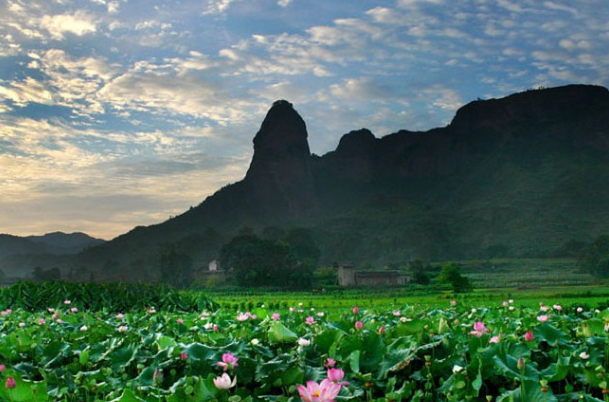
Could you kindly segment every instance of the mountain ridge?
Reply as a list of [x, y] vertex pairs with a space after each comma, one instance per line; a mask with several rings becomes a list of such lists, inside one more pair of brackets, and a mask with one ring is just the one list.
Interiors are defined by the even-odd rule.
[[223, 187], [196, 207], [163, 223], [137, 228], [106, 243], [77, 255], [70, 264], [75, 268], [89, 267], [100, 277], [113, 277], [106, 272], [122, 273], [124, 280], [159, 280], [154, 265], [165, 248], [173, 247], [190, 256], [198, 267], [215, 258], [221, 245], [243, 226], [259, 230], [271, 226], [307, 226], [321, 246], [323, 262], [347, 260], [378, 264], [421, 258], [428, 260], [501, 256], [548, 256], [572, 242], [588, 241], [609, 228], [609, 191], [603, 180], [609, 173], [609, 90], [600, 86], [573, 85], [562, 87], [527, 91], [502, 98], [473, 101], [460, 108], [447, 126], [422, 132], [403, 130], [378, 138], [368, 129], [354, 130], [342, 136], [335, 150], [320, 156], [310, 154], [305, 122], [288, 101], [275, 101], [254, 138], [254, 157], [244, 180]]

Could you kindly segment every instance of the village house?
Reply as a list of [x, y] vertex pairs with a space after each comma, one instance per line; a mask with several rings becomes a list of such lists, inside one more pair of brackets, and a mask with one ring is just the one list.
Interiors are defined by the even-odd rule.
[[410, 276], [396, 270], [384, 271], [356, 271], [354, 266], [351, 264], [335, 264], [334, 266], [337, 270], [338, 285], [343, 287], [362, 286], [395, 286], [404, 285], [410, 282]]

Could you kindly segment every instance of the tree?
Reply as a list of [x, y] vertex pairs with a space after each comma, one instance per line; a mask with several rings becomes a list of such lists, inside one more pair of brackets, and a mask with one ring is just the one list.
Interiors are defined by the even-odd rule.
[[583, 249], [578, 259], [577, 264], [581, 269], [598, 277], [609, 277], [609, 235], [601, 235], [592, 244]]
[[318, 265], [321, 253], [315, 244], [309, 231], [305, 229], [300, 228], [291, 230], [284, 236], [278, 239], [260, 238], [250, 233], [242, 233], [223, 246], [220, 253], [220, 262], [225, 267], [232, 268], [235, 274], [236, 281], [243, 286], [275, 286], [295, 288], [307, 288], [312, 285], [313, 273]]
[[412, 276], [412, 282], [423, 285], [428, 285], [430, 281], [427, 271], [428, 267], [424, 265], [420, 259], [409, 261], [408, 265], [410, 269]]
[[459, 293], [468, 291], [472, 288], [468, 278], [463, 276], [458, 265], [454, 263], [450, 263], [442, 266], [442, 269], [437, 279], [441, 283], [451, 286], [455, 293]]
[[160, 278], [162, 282], [168, 283], [176, 287], [188, 287], [192, 282], [192, 266], [193, 262], [191, 257], [176, 250], [174, 246], [170, 246], [160, 254], [159, 263]]
[[268, 240], [261, 239], [254, 235], [248, 234], [236, 236], [228, 243], [222, 247], [220, 254], [220, 261], [222, 266], [233, 269], [237, 283], [243, 286], [271, 286], [281, 284], [282, 278], [281, 271], [285, 270], [288, 259], [288, 247], [284, 245], [280, 245]]

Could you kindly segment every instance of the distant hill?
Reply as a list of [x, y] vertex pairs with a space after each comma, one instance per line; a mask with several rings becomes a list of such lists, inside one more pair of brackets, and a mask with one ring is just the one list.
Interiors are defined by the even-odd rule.
[[83, 233], [74, 233], [68, 234], [61, 232], [55, 232], [39, 236], [32, 236], [22, 237], [5, 234], [0, 234], [0, 269], [7, 275], [12, 275], [23, 276], [24, 273], [31, 270], [37, 265], [46, 266], [51, 264], [60, 266], [65, 264], [68, 259], [65, 255], [71, 255], [79, 253], [83, 251], [87, 248], [103, 244], [105, 240], [94, 238]]
[[217, 256], [219, 248], [240, 228], [247, 227], [260, 231], [268, 227], [304, 226], [310, 229], [322, 250], [323, 262], [352, 261], [359, 265], [399, 264], [415, 258], [442, 260], [466, 258], [562, 256], [572, 254], [578, 246], [609, 230], [609, 90], [599, 86], [572, 85], [564, 87], [527, 91], [499, 99], [477, 100], [462, 107], [448, 126], [423, 132], [401, 131], [379, 138], [365, 128], [344, 135], [335, 150], [319, 157], [310, 153], [305, 122], [288, 101], [278, 101], [273, 104], [254, 139], [254, 155], [245, 179], [221, 189], [194, 208], [161, 224], [137, 228], [111, 241], [80, 253], [67, 264], [85, 277], [134, 280], [158, 280], [158, 256], [169, 247], [190, 256], [198, 267]]

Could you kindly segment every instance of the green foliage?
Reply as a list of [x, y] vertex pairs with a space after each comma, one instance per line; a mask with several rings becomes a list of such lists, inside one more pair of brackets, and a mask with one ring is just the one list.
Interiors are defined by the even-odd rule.
[[[609, 312], [563, 305], [546, 312], [547, 321], [539, 322], [539, 296], [530, 307], [518, 296], [506, 306], [496, 301], [468, 303], [469, 295], [464, 295], [454, 304], [436, 297], [434, 306], [425, 305], [418, 297], [413, 304], [392, 303], [374, 307], [365, 307], [363, 301], [370, 293], [352, 291], [351, 296], [360, 296], [358, 313], [343, 292], [333, 295], [344, 305], [330, 309], [325, 295], [306, 300], [307, 293], [265, 293], [266, 301], [262, 303], [247, 295], [236, 299], [250, 314], [228, 305], [211, 312], [206, 307], [183, 312], [168, 303], [156, 309], [127, 308], [119, 316], [109, 307], [94, 311], [83, 308], [82, 300], [73, 297], [70, 304], [48, 305], [53, 311], [42, 309], [30, 312], [14, 305], [12, 311], [4, 310], [0, 319], [0, 360], [4, 368], [0, 375], [0, 401], [76, 402], [246, 402], [265, 401], [286, 402], [299, 400], [298, 386], [310, 381], [320, 382], [328, 376], [326, 364], [330, 358], [345, 375], [337, 400], [360, 402], [412, 402], [509, 401], [532, 402], [585, 400], [602, 401], [608, 388], [606, 358], [609, 335], [604, 328]], [[60, 295], [66, 291], [55, 284], [27, 285], [27, 290], [50, 297], [49, 287]], [[234, 382], [229, 390], [219, 389], [214, 383], [225, 372]], [[239, 361], [234, 366], [224, 368], [218, 364], [228, 352]], [[282, 296], [292, 297], [291, 303], [278, 303]], [[15, 388], [7, 388], [8, 377], [14, 380]], [[544, 300], [546, 306], [562, 301]], [[483, 323], [485, 330], [471, 333]], [[70, 311], [77, 304], [80, 311]]]
[[426, 285], [430, 284], [430, 278], [428, 272], [430, 267], [426, 265], [419, 259], [408, 262], [408, 266], [412, 274], [412, 282], [417, 284]]
[[450, 263], [442, 266], [442, 270], [436, 279], [441, 283], [451, 286], [454, 292], [459, 293], [470, 291], [472, 287], [467, 277], [463, 276], [461, 273], [460, 267], [454, 263]]
[[143, 309], [152, 307], [161, 308], [173, 311], [198, 311], [204, 308], [209, 309], [214, 309], [218, 306], [206, 295], [200, 292], [180, 292], [170, 286], [139, 283], [101, 283], [77, 283], [51, 282], [36, 284], [29, 282], [20, 282], [0, 290], [0, 308], [20, 308], [30, 312], [41, 311], [46, 311], [47, 308], [61, 306], [65, 300], [70, 300], [75, 307], [94, 311], [103, 310], [117, 312], [122, 312], [132, 309]]
[[175, 247], [172, 246], [165, 250], [161, 255], [159, 259], [159, 268], [161, 281], [172, 285], [179, 288], [187, 287], [192, 283], [193, 275], [192, 268], [193, 262], [190, 256], [176, 251]]
[[307, 229], [298, 228], [291, 230], [279, 240], [269, 240], [259, 237], [249, 232], [235, 237], [221, 249], [220, 260], [223, 266], [233, 269], [237, 283], [243, 286], [263, 286], [270, 287], [274, 286], [294, 288], [308, 288], [312, 285], [313, 273], [319, 264], [320, 252]]
[[605, 278], [609, 277], [609, 235], [601, 235], [591, 245], [583, 249], [577, 262], [579, 267], [583, 270], [591, 273], [596, 276]]

